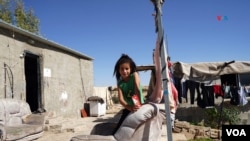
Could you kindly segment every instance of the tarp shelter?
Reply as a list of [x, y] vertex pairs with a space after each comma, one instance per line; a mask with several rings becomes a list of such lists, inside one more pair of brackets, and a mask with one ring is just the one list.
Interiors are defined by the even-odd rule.
[[[243, 74], [246, 79], [249, 79], [249, 76], [247, 76], [250, 72], [250, 61], [230, 61], [228, 62], [209, 62], [193, 63], [187, 64], [189, 63], [177, 62], [173, 63], [174, 76], [180, 78], [187, 80], [191, 80], [199, 82], [207, 82], [209, 81], [221, 79], [222, 81], [222, 76], [226, 76], [227, 75], [231, 76], [233, 75], [236, 77]], [[221, 104], [220, 113], [222, 113], [224, 98], [223, 99]], [[239, 81], [234, 83], [235, 85], [239, 85], [240, 80], [238, 79], [234, 79], [232, 80]], [[221, 116], [218, 123], [218, 126], [220, 126], [221, 120]], [[227, 81], [231, 79], [228, 77], [226, 77]], [[246, 80], [249, 82], [250, 80]]]
[[250, 73], [250, 61], [231, 61], [229, 62], [209, 62], [193, 63], [187, 64], [189, 63], [177, 62], [173, 63], [174, 76], [175, 75], [177, 77], [182, 78], [186, 80], [200, 81], [201, 82], [214, 80], [219, 79], [221, 75], [232, 74], [241, 74]]

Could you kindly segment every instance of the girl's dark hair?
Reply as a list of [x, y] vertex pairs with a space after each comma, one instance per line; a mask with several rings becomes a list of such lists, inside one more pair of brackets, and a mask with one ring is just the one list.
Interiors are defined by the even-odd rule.
[[125, 63], [129, 63], [130, 65], [131, 70], [131, 74], [135, 72], [136, 72], [136, 65], [132, 58], [131, 58], [126, 54], [122, 54], [121, 56], [117, 61], [114, 68], [113, 77], [114, 75], [116, 76], [116, 80], [119, 81], [121, 76], [119, 72], [119, 68], [121, 64]]

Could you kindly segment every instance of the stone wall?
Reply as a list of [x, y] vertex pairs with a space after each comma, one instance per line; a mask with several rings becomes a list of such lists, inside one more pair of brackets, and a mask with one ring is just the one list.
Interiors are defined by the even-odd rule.
[[[207, 117], [205, 111], [206, 113], [206, 108], [201, 108], [197, 106], [196, 101], [194, 105], [190, 105], [189, 103], [183, 103], [179, 104], [176, 114], [176, 119], [178, 119], [180, 121], [187, 121], [193, 123], [199, 123], [204, 122], [204, 121]], [[250, 124], [250, 102], [243, 106], [241, 105], [234, 105], [230, 104], [230, 99], [225, 99], [222, 106], [221, 103], [222, 105], [222, 100], [220, 99], [216, 99], [215, 104], [215, 106], [207, 108], [217, 108], [217, 110], [220, 114], [221, 112], [221, 107], [222, 109], [226, 107], [236, 108], [238, 109], [240, 113], [239, 116], [240, 120], [238, 124]], [[249, 102], [249, 97], [248, 100]]]
[[209, 127], [200, 126], [192, 125], [188, 122], [184, 121], [180, 121], [176, 120], [175, 122], [175, 126], [174, 127], [173, 132], [180, 133], [186, 134], [185, 135], [188, 140], [191, 139], [206, 138], [210, 138], [216, 141], [217, 140], [221, 140], [222, 135], [222, 131], [218, 129], [214, 129]]

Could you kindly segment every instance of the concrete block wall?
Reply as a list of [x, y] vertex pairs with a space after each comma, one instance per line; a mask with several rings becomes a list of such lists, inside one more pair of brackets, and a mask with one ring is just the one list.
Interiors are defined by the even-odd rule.
[[[41, 76], [41, 102], [44, 109], [48, 112], [54, 113], [59, 116], [76, 116], [80, 117], [80, 109], [84, 108], [84, 103], [87, 97], [93, 95], [94, 80], [93, 69], [93, 61], [87, 57], [87, 59], [74, 53], [63, 50], [61, 46], [60, 47], [56, 47], [46, 42], [42, 42], [31, 38], [30, 36], [22, 35], [12, 29], [10, 30], [0, 27], [1, 32], [0, 37], [0, 98], [11, 98], [20, 99], [26, 101], [26, 91], [25, 68], [25, 63], [24, 52], [28, 52], [35, 55], [39, 57], [39, 61]], [[44, 76], [44, 69], [51, 70], [51, 76]], [[3, 64], [7, 64], [11, 72], [6, 73], [6, 68]], [[28, 42], [33, 39], [33, 42]]]

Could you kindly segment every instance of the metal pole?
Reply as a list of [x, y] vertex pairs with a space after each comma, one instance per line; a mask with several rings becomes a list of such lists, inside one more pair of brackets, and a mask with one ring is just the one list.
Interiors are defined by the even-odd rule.
[[3, 98], [7, 98], [7, 68], [5, 67], [7, 67], [5, 63], [4, 64], [4, 89], [5, 97]]
[[166, 122], [167, 133], [168, 141], [172, 141], [172, 130], [170, 113], [169, 100], [169, 94], [173, 94], [169, 92], [168, 84], [169, 80], [168, 71], [168, 67], [166, 63], [167, 56], [166, 47], [164, 39], [164, 35], [162, 23], [162, 10], [161, 10], [164, 0], [150, 0], [154, 3], [156, 15], [155, 16], [156, 32], [158, 33], [157, 42], [159, 43], [160, 49], [160, 58], [159, 58], [161, 63], [160, 64], [162, 80], [163, 81], [162, 85], [164, 97], [165, 104]]

